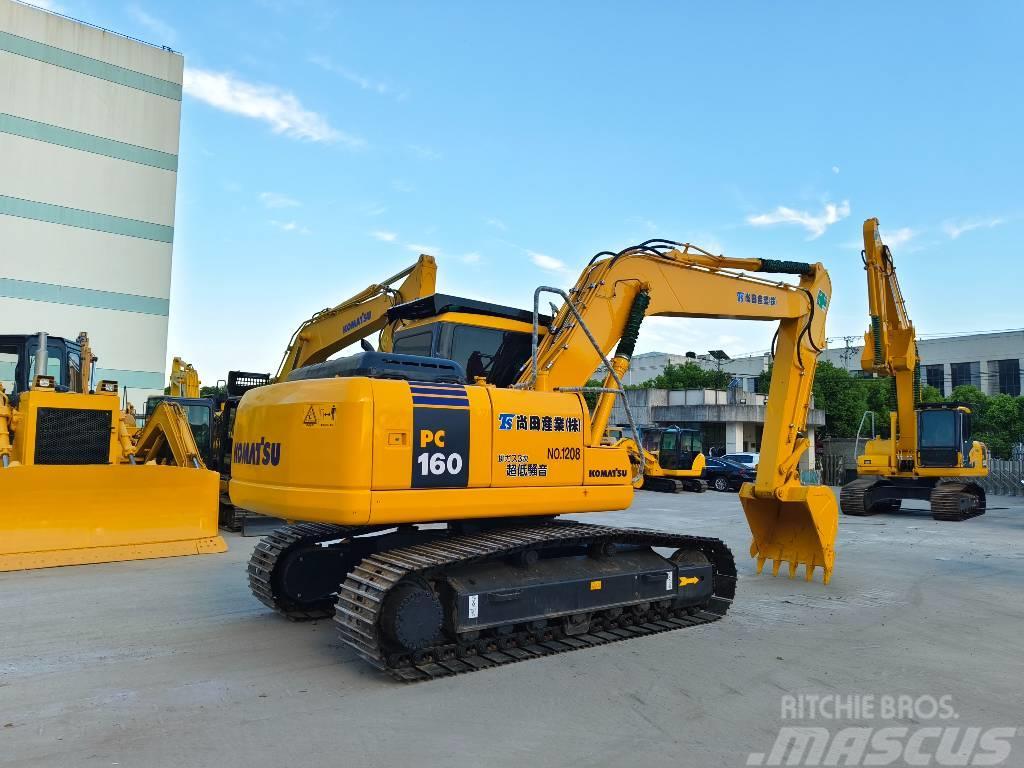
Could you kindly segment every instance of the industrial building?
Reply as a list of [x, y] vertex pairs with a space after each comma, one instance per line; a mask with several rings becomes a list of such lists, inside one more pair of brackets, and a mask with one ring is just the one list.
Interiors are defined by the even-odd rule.
[[[701, 430], [704, 450], [716, 454], [759, 451], [765, 416], [765, 395], [745, 391], [737, 387], [726, 390], [702, 390], [635, 389], [626, 391], [625, 396], [637, 425], [676, 426]], [[815, 430], [825, 424], [825, 412], [812, 407], [809, 412], [807, 434], [810, 446], [800, 459], [800, 469], [815, 470]], [[618, 400], [613, 406], [610, 422], [614, 424], [628, 424], [624, 406]]]
[[[164, 388], [183, 68], [182, 55], [10, 0], [0, 2], [0, 333], [48, 333], [72, 338], [86, 330], [99, 358], [97, 377], [117, 380], [135, 405]], [[11, 379], [5, 361], [0, 357], [0, 380]]]
[[[947, 397], [957, 385], [973, 385], [989, 395], [1004, 394], [1019, 396], [1024, 389], [1024, 330], [1015, 330], [922, 339], [918, 343], [923, 383], [936, 387]], [[624, 383], [637, 385], [659, 376], [667, 365], [696, 364], [707, 370], [721, 370], [730, 374], [743, 391], [752, 392], [756, 391], [758, 378], [766, 371], [770, 362], [770, 355], [764, 354], [719, 360], [709, 354], [675, 354], [659, 352], [649, 352], [634, 356]], [[860, 363], [863, 346], [851, 343], [862, 337], [849, 337], [842, 339], [830, 339], [830, 346], [818, 358], [859, 375], [862, 371]], [[603, 377], [601, 370], [597, 375]]]

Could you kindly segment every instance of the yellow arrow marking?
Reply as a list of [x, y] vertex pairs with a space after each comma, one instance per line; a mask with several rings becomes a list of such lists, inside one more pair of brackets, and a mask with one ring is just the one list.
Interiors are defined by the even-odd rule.
[[692, 584], [696, 584], [700, 581], [699, 577], [690, 577], [680, 576], [678, 586], [680, 587], [684, 587]]

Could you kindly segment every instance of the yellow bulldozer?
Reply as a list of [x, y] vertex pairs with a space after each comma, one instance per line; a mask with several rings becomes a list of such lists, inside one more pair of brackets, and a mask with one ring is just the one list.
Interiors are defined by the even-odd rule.
[[134, 436], [133, 423], [120, 408], [117, 381], [92, 382], [95, 360], [85, 333], [74, 341], [44, 334], [0, 336], [0, 571], [221, 552], [228, 548], [217, 532], [218, 475], [205, 469], [182, 409], [169, 403]]
[[[756, 481], [742, 486], [740, 500], [753, 536], [751, 551], [759, 572], [770, 559], [774, 574], [786, 563], [791, 579], [802, 564], [808, 581], [819, 567], [827, 584], [833, 570], [838, 511], [831, 489], [801, 485], [798, 462], [809, 444], [805, 431], [817, 356], [823, 348], [831, 285], [821, 264], [717, 256], [688, 244], [658, 240], [593, 257], [570, 292], [542, 285], [535, 293], [532, 313], [437, 294], [388, 310], [393, 332], [389, 351], [371, 351], [298, 369], [284, 381], [246, 392], [238, 406], [229, 493], [236, 505], [295, 522], [260, 541], [247, 568], [252, 594], [267, 606], [294, 620], [334, 617], [341, 640], [367, 662], [403, 681], [423, 680], [714, 621], [725, 615], [735, 594], [736, 568], [729, 547], [715, 539], [660, 531], [610, 527], [560, 519], [560, 515], [626, 509], [644, 460], [625, 446], [602, 443], [644, 316], [725, 317], [778, 322], [776, 355]], [[602, 363], [608, 372], [592, 413], [584, 398], [589, 378]], [[542, 318], [538, 301], [547, 292], [563, 300], [552, 318]], [[457, 338], [459, 327], [481, 330], [481, 339]], [[779, 282], [775, 274], [799, 274], [799, 285]], [[631, 435], [641, 444], [627, 406]]]

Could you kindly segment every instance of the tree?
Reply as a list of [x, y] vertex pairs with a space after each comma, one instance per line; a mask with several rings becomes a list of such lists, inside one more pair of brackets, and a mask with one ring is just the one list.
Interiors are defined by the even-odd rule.
[[825, 411], [826, 419], [824, 435], [834, 437], [851, 437], [855, 436], [864, 413], [868, 408], [866, 389], [862, 380], [855, 379], [849, 372], [826, 361], [819, 361], [816, 371], [813, 391], [815, 399], [815, 407]]
[[921, 389], [921, 403], [939, 403], [945, 401], [939, 389], [933, 386], [925, 384]]
[[662, 374], [641, 384], [640, 388], [648, 389], [652, 388], [676, 390], [693, 389], [726, 389], [733, 377], [728, 372], [717, 370], [707, 370], [694, 363], [686, 363], [679, 365], [668, 364]]
[[[584, 392], [583, 395], [586, 402], [591, 412], [595, 409], [600, 393], [596, 392]], [[603, 387], [604, 385], [603, 381], [595, 379], [591, 379], [586, 382], [586, 387]]]

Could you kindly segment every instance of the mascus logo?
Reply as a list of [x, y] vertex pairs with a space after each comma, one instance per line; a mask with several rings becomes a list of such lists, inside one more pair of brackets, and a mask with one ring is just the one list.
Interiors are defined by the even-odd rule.
[[234, 442], [232, 463], [254, 465], [269, 465], [276, 466], [280, 463], [281, 451], [281, 442], [269, 442], [262, 438], [257, 442]]
[[589, 469], [589, 477], [594, 478], [627, 478], [629, 473], [623, 469]]

